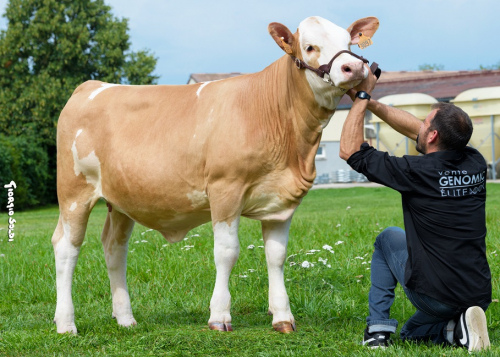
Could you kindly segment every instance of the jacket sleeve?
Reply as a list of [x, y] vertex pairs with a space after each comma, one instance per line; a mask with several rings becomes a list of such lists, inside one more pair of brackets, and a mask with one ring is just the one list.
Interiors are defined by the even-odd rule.
[[354, 170], [366, 176], [371, 182], [375, 182], [394, 189], [400, 192], [412, 192], [415, 188], [415, 184], [414, 179], [411, 174], [412, 170], [406, 157], [400, 157], [390, 156], [387, 152], [378, 151], [367, 143], [363, 143], [359, 151], [351, 155], [347, 162]]

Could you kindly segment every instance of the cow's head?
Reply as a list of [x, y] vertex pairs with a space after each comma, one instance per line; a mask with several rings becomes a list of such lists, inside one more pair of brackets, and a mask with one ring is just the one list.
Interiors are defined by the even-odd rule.
[[[316, 68], [329, 63], [332, 58], [341, 50], [350, 50], [350, 45], [359, 43], [360, 33], [371, 38], [380, 25], [376, 17], [368, 17], [356, 21], [346, 30], [320, 17], [310, 17], [301, 22], [296, 33], [292, 34], [287, 27], [279, 23], [271, 23], [268, 28], [271, 35], [279, 46], [288, 54], [302, 60], [311, 67]], [[310, 70], [306, 70], [307, 79], [317, 99], [324, 94], [328, 93], [331, 95], [340, 96], [347, 90], [352, 88], [361, 82], [368, 74], [368, 70], [361, 60], [347, 53], [342, 53], [334, 60], [329, 74], [334, 87], [332, 87], [316, 74]], [[327, 107], [334, 103], [328, 103]]]

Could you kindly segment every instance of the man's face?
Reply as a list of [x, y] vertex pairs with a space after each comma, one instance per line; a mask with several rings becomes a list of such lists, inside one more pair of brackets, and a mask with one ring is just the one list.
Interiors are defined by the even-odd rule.
[[429, 130], [431, 123], [431, 122], [434, 118], [437, 112], [437, 109], [433, 109], [428, 115], [423, 122], [420, 128], [418, 137], [417, 138], [417, 142], [416, 149], [419, 153], [426, 154], [427, 152], [427, 140], [430, 130]]

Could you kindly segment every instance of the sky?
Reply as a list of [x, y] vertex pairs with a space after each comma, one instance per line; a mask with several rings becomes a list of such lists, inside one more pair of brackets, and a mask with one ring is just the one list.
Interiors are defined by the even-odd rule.
[[[268, 34], [267, 27], [270, 22], [281, 22], [294, 33], [302, 20], [310, 16], [320, 16], [344, 28], [360, 18], [374, 16], [380, 20], [380, 27], [373, 39], [373, 45], [363, 50], [356, 46], [352, 48], [353, 52], [379, 64], [380, 68], [387, 71], [414, 71], [424, 64], [442, 65], [444, 70], [477, 70], [481, 66], [489, 66], [500, 63], [500, 0], [417, 0], [413, 1], [377, 0], [368, 1], [364, 0], [265, 0], [240, 1], [236, 0], [104, 0], [117, 18], [128, 18], [132, 51], [148, 49], [158, 60], [155, 72], [159, 77], [158, 84], [186, 84], [192, 73], [228, 73], [233, 72], [252, 73], [262, 70], [284, 54]], [[4, 13], [7, 1], [0, 0], [0, 12]], [[6, 22], [3, 16], [0, 20], [0, 29], [6, 29]]]

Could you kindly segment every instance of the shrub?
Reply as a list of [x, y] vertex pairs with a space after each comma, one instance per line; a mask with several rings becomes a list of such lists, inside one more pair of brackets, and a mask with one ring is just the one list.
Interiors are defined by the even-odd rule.
[[[37, 145], [36, 140], [25, 137], [18, 137], [6, 136], [0, 133], [0, 182], [2, 187], [12, 181], [16, 183], [17, 187], [14, 192], [14, 200], [15, 209], [20, 210], [35, 206], [49, 203], [52, 190], [48, 189], [54, 180], [52, 176], [49, 172], [49, 159], [47, 153], [44, 148]], [[6, 193], [0, 195], [0, 211], [5, 211], [7, 197]]]

